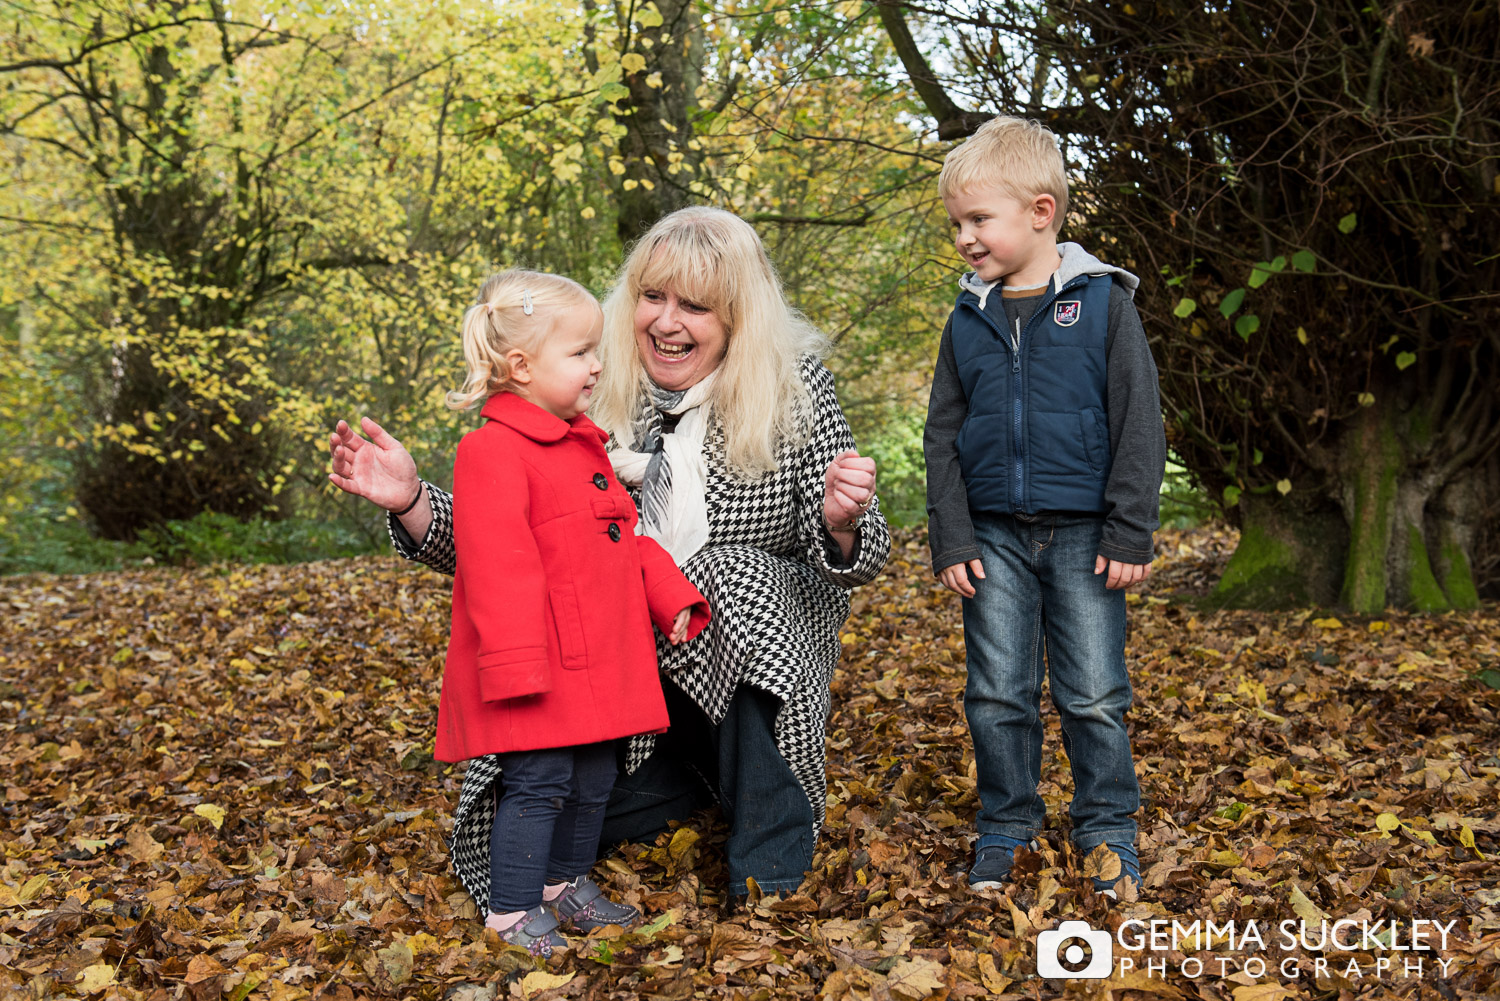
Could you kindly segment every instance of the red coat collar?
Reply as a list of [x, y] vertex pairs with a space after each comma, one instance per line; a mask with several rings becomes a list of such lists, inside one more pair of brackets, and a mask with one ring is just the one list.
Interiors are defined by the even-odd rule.
[[549, 443], [559, 441], [572, 430], [587, 436], [591, 433], [602, 443], [607, 442], [609, 435], [584, 415], [565, 421], [510, 391], [503, 391], [489, 397], [481, 409], [481, 417], [501, 423], [538, 442]]

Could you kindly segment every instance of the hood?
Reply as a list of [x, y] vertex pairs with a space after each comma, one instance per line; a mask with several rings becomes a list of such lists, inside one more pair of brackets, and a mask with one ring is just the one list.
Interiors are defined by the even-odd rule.
[[[1082, 275], [1094, 276], [1107, 274], [1113, 276], [1132, 297], [1141, 282], [1135, 275], [1121, 268], [1106, 264], [1075, 243], [1066, 242], [1056, 245], [1061, 262], [1052, 279], [1053, 291], [1058, 291], [1069, 282]], [[984, 282], [972, 271], [961, 276], [959, 283], [962, 289], [973, 293], [978, 297], [980, 309], [984, 309], [988, 294], [1002, 285], [1000, 281]]]

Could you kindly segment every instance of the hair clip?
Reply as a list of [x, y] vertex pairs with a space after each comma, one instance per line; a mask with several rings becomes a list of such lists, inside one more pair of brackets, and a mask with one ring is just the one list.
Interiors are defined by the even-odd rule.
[[484, 308], [487, 316], [493, 313], [494, 307], [493, 303], [486, 302], [482, 304]]
[[533, 303], [529, 288], [523, 288], [523, 295], [522, 299], [523, 313], [528, 316], [533, 314]]

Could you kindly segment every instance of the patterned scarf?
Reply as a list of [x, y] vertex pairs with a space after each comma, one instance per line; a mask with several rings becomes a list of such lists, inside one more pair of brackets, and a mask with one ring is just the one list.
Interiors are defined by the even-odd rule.
[[[639, 487], [641, 515], [636, 531], [658, 541], [680, 567], [706, 544], [709, 535], [706, 494], [707, 469], [702, 454], [711, 408], [706, 406], [717, 370], [686, 390], [671, 391], [652, 384], [650, 403], [635, 427], [636, 437], [630, 448], [619, 446], [610, 455], [617, 476], [629, 487]], [[664, 414], [679, 417], [673, 432], [664, 433]]]

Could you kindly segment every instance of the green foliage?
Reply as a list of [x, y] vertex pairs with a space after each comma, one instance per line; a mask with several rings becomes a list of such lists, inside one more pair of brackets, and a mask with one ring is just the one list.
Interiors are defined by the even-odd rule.
[[370, 554], [385, 549], [385, 539], [371, 537], [343, 524], [305, 517], [271, 521], [261, 518], [242, 520], [224, 513], [205, 512], [191, 519], [170, 521], [148, 528], [137, 541], [126, 542], [96, 538], [76, 517], [34, 515], [13, 521], [0, 536], [0, 574], [33, 573], [82, 574], [152, 564], [184, 565], [290, 563]]

